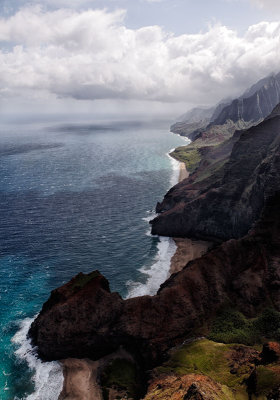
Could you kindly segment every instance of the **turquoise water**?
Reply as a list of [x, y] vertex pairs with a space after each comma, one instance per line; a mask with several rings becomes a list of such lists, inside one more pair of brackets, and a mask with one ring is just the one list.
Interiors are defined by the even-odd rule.
[[[156, 128], [134, 123], [107, 124], [97, 125], [60, 125], [48, 127], [24, 127], [2, 128], [0, 134], [0, 280], [0, 400], [21, 399], [55, 399], [55, 391], [47, 390], [48, 395], [38, 395], [38, 381], [43, 381], [51, 371], [58, 376], [54, 366], [41, 366], [40, 376], [34, 376], [34, 371], [28, 367], [39, 368], [35, 361], [28, 360], [29, 349], [24, 336], [30, 322], [38, 312], [52, 289], [66, 282], [79, 271], [88, 272], [97, 269], [107, 277], [113, 291], [118, 291], [125, 297], [154, 291], [168, 274], [168, 261], [174, 251], [174, 244], [168, 239], [160, 239], [149, 235], [148, 220], [152, 215], [156, 203], [171, 186], [171, 179], [176, 179], [172, 162], [166, 154], [170, 149], [183, 144], [183, 139], [168, 132], [168, 125]], [[21, 344], [19, 353], [14, 353]], [[16, 333], [17, 338], [11, 341]]]

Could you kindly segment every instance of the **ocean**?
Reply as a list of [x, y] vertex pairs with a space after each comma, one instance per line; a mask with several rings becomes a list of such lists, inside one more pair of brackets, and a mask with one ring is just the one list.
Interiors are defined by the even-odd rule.
[[0, 399], [56, 400], [61, 389], [63, 381], [62, 372], [58, 362], [41, 364], [25, 336], [31, 323], [49, 296], [51, 290], [65, 283], [80, 271], [87, 273], [97, 269], [109, 280], [112, 291], [117, 291], [124, 297], [155, 293], [162, 282], [167, 278], [170, 260], [176, 248], [172, 239], [151, 237], [148, 221], [154, 216], [155, 203], [161, 200], [168, 189], [177, 182], [179, 171], [178, 163], [167, 155], [172, 148], [186, 143], [183, 138], [169, 133], [168, 123], [153, 124], [134, 122], [103, 123], [87, 124], [26, 124], [1, 127], [0, 134], [0, 344]]

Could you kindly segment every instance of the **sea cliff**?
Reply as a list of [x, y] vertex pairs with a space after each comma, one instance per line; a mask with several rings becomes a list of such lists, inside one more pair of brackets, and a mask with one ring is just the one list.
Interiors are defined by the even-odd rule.
[[[280, 106], [258, 126], [242, 131], [237, 131], [233, 137], [219, 145], [199, 148], [200, 160], [190, 176], [171, 189], [157, 209], [160, 214], [152, 223], [152, 233], [182, 238], [210, 239], [215, 246], [205, 254], [187, 263], [182, 270], [173, 274], [159, 289], [155, 296], [144, 296], [125, 300], [116, 293], [111, 293], [108, 281], [97, 271], [87, 275], [79, 274], [65, 285], [53, 291], [28, 332], [42, 360], [61, 360], [69, 358], [88, 359], [99, 362], [95, 378], [102, 388], [102, 398], [161, 399], [269, 399], [280, 399], [280, 351], [278, 342], [280, 338], [280, 175]], [[60, 398], [70, 398], [63, 392]]]

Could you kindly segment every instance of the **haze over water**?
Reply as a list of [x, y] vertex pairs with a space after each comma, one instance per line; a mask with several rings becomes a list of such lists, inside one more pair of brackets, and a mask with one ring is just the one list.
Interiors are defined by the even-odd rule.
[[33, 318], [47, 299], [51, 290], [66, 282], [80, 271], [87, 273], [97, 268], [109, 280], [112, 291], [118, 291], [124, 296], [155, 290], [168, 273], [168, 261], [174, 249], [172, 243], [166, 239], [160, 240], [147, 234], [149, 230], [147, 220], [152, 214], [156, 204], [170, 187], [174, 172], [171, 159], [166, 155], [170, 149], [185, 143], [181, 137], [169, 134], [168, 123], [156, 129], [152, 126], [143, 126], [137, 123], [126, 123], [110, 124], [100, 125], [59, 125], [48, 127], [32, 127], [22, 126], [1, 128], [0, 141], [0, 221], [0, 294], [1, 298], [0, 321], [0, 400], [25, 398], [34, 391], [33, 372], [29, 370], [25, 361], [13, 353], [18, 346], [10, 341], [26, 318]]

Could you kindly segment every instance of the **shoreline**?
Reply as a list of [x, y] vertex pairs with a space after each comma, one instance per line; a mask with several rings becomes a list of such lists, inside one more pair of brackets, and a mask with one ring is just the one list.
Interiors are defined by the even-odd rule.
[[[213, 243], [205, 241], [199, 240], [194, 240], [186, 238], [176, 238], [172, 237], [177, 247], [175, 253], [171, 259], [169, 271], [171, 275], [180, 271], [190, 262], [202, 256], [211, 248], [212, 244]], [[178, 183], [182, 182], [183, 180], [188, 178], [190, 174], [186, 167], [185, 162], [179, 162], [179, 178]]]
[[[74, 398], [77, 400], [103, 400], [102, 390], [98, 382], [98, 372], [101, 366], [105, 364], [104, 359], [93, 361], [86, 359], [67, 359], [60, 362], [63, 372], [63, 387], [58, 399], [59, 400]], [[182, 265], [185, 261], [187, 252], [189, 258], [189, 254], [198, 254], [196, 246], [190, 244], [191, 240], [187, 239], [179, 239], [175, 238], [174, 241], [177, 248], [170, 261], [169, 272], [171, 274], [178, 270], [182, 269], [186, 263]], [[185, 163], [179, 161], [179, 170], [178, 183], [189, 177], [189, 173], [186, 168]], [[104, 358], [110, 359], [110, 356]]]
[[[61, 360], [61, 365], [64, 377], [63, 388], [59, 396], [58, 400], [68, 399], [73, 397], [77, 400], [89, 400], [93, 399], [98, 400], [102, 400], [103, 397], [101, 388], [98, 382], [98, 371], [102, 364], [104, 366], [104, 360], [93, 361], [86, 359], [81, 360], [75, 359]], [[194, 241], [190, 239], [182, 238], [173, 238], [176, 246], [176, 250], [170, 261], [169, 272], [171, 275], [183, 269], [188, 262], [205, 254], [211, 245], [209, 242], [198, 241]], [[178, 183], [189, 177], [189, 172], [186, 168], [185, 163], [179, 161], [179, 170]], [[110, 356], [104, 358], [109, 360]]]

